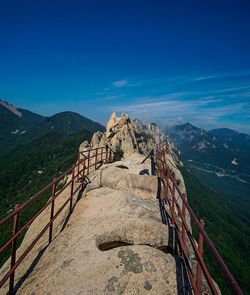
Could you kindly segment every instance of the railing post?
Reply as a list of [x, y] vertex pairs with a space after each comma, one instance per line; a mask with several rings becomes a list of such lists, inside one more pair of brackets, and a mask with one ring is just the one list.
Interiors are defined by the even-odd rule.
[[84, 157], [85, 158], [81, 160], [80, 171], [80, 182], [82, 178], [83, 179], [85, 174], [86, 164], [86, 158]]
[[[16, 258], [17, 242], [17, 238], [12, 242], [11, 253], [11, 269], [13, 268], [16, 262]], [[18, 228], [18, 226], [19, 212], [13, 216], [13, 224], [12, 233], [13, 237], [16, 233]], [[15, 271], [11, 274], [9, 282], [9, 295], [15, 294], [13, 293], [14, 285]], [[15, 212], [18, 209], [19, 205], [18, 203], [14, 208]]]
[[79, 182], [79, 177], [80, 169], [79, 165], [80, 167], [80, 155], [78, 152], [78, 159], [77, 164], [78, 162], [77, 167], [77, 182]]
[[101, 147], [101, 163], [102, 165], [103, 157], [103, 147]]
[[[197, 261], [197, 277], [196, 281], [197, 289], [200, 295], [201, 291], [202, 281], [202, 276], [201, 267], [199, 261]], [[202, 232], [199, 232], [198, 247], [198, 251], [200, 255], [201, 259], [203, 259], [203, 243], [204, 239], [201, 233]], [[205, 223], [203, 219], [200, 219], [199, 221], [202, 228], [203, 229], [204, 229]]]
[[53, 224], [52, 220], [54, 216], [54, 211], [55, 197], [56, 187], [56, 183], [55, 181], [56, 177], [55, 179], [54, 177], [52, 186], [51, 191], [51, 196], [52, 200], [51, 205], [50, 222], [52, 223], [50, 223], [49, 232], [49, 244], [50, 244], [52, 240], [53, 228]]
[[97, 169], [97, 165], [98, 155], [97, 157], [98, 153], [98, 149], [96, 149], [95, 152], [96, 153], [95, 156], [95, 171]]
[[73, 197], [74, 189], [74, 185], [75, 171], [74, 166], [73, 164], [72, 173], [71, 187], [70, 200], [70, 213], [72, 213], [72, 209]]
[[86, 172], [85, 174], [85, 169], [86, 171], [87, 169], [87, 158], [84, 154], [83, 164], [82, 162], [83, 167], [82, 180], [83, 182], [84, 178], [85, 175], [86, 173], [87, 175], [87, 170]]
[[111, 163], [111, 149], [109, 147], [109, 153], [108, 160], [109, 158], [108, 162]]
[[154, 150], [151, 150], [150, 154], [151, 168], [151, 175], [154, 175], [154, 171], [155, 173], [154, 168], [154, 161], [153, 163], [154, 159]]
[[84, 160], [82, 162], [82, 168], [81, 172], [82, 170], [81, 177], [81, 188], [83, 191], [84, 187], [84, 183], [85, 175], [85, 169], [86, 165], [85, 161], [86, 163], [86, 158], [84, 158]]
[[106, 144], [106, 163], [108, 163], [108, 146]]
[[185, 247], [186, 232], [185, 229], [184, 222], [186, 222], [186, 208], [184, 203], [183, 200], [184, 198], [186, 201], [186, 195], [184, 192], [182, 195], [182, 220], [183, 218], [182, 223], [182, 240]]
[[112, 164], [113, 160], [114, 152], [110, 149], [110, 161]]
[[88, 161], [87, 174], [89, 174], [90, 166], [89, 168], [90, 164], [90, 149], [88, 152]]

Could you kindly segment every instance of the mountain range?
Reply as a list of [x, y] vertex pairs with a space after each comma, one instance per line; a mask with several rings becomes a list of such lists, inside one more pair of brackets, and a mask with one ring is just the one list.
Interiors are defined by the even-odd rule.
[[[179, 152], [183, 167], [180, 167], [186, 185], [188, 196], [188, 201], [198, 216], [205, 219], [206, 223], [206, 228], [223, 257], [234, 274], [247, 293], [250, 289], [250, 285], [245, 273], [249, 273], [249, 238], [250, 234], [249, 227], [249, 211], [250, 207], [249, 203], [250, 191], [250, 136], [230, 129], [224, 128], [216, 129], [209, 131], [195, 126], [189, 123], [177, 125], [167, 130], [167, 133], [176, 148]], [[217, 272], [217, 268], [216, 264], [212, 264], [208, 266], [215, 275], [223, 290], [222, 294], [231, 294], [229, 291], [221, 273]], [[205, 251], [206, 258], [210, 264], [213, 260], [210, 253]]]
[[50, 132], [59, 133], [64, 136], [77, 133], [85, 129], [91, 132], [103, 131], [104, 127], [100, 124], [80, 115], [80, 114], [72, 112], [62, 112], [49, 117], [43, 116], [23, 109], [17, 108], [6, 101], [0, 100], [0, 156], [21, 144], [26, 144]]
[[[245, 282], [245, 290], [250, 290], [250, 286], [247, 280], [249, 261], [249, 195], [250, 190], [248, 181], [249, 169], [249, 135], [239, 133], [229, 129], [219, 129], [208, 131], [194, 126], [188, 123], [171, 128], [167, 133], [181, 153], [181, 160], [185, 163], [182, 172], [187, 188], [189, 202], [196, 212], [197, 216], [205, 218], [207, 229], [228, 264], [243, 286]], [[73, 112], [62, 112], [49, 117], [42, 116], [16, 107], [0, 99], [0, 220], [16, 203], [22, 203], [50, 182], [52, 178], [71, 166], [75, 161], [80, 143], [86, 140], [90, 141], [94, 131], [104, 131], [104, 127], [100, 124]], [[24, 220], [39, 207], [46, 202], [49, 196], [34, 204], [31, 212], [25, 212], [27, 216], [20, 216]], [[210, 267], [216, 275], [218, 281], [222, 280], [216, 272], [217, 266], [211, 263]]]
[[205, 162], [211, 165], [218, 166], [226, 170], [234, 171], [235, 173], [250, 174], [250, 135], [240, 133], [230, 129], [224, 128], [207, 131], [205, 129], [196, 127], [189, 123], [176, 126], [170, 130], [169, 135], [175, 144], [181, 152], [183, 160], [187, 160]]
[[250, 194], [250, 156], [249, 152], [250, 148], [250, 136], [246, 134], [240, 133], [230, 129], [224, 128], [207, 131], [205, 129], [196, 127], [189, 123], [180, 125], [176, 125], [167, 132], [172, 141], [180, 152], [181, 154], [181, 158], [186, 166], [203, 184], [207, 185], [220, 192], [225, 193], [232, 197], [244, 201], [245, 205], [249, 206], [248, 202]]
[[70, 112], [62, 112], [49, 117], [42, 116], [31, 112], [27, 110], [19, 109], [7, 102], [0, 100], [0, 197], [0, 218], [17, 203], [22, 203], [39, 190], [50, 182], [52, 178], [70, 167], [75, 161], [80, 143], [86, 140], [90, 140], [94, 132], [105, 130], [102, 125], [76, 113]]

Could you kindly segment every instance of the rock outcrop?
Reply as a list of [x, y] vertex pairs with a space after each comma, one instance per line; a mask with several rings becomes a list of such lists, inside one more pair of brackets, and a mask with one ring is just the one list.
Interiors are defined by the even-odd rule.
[[19, 117], [22, 117], [22, 113], [14, 106], [5, 101], [0, 99], [0, 105], [1, 105], [13, 113]]
[[117, 117], [113, 112], [106, 126], [106, 131], [103, 133], [97, 132], [93, 135], [90, 146], [94, 148], [97, 147], [106, 145], [108, 143], [116, 149], [123, 150], [123, 152], [135, 152], [145, 154], [155, 147], [156, 143], [160, 142], [164, 137], [159, 128], [155, 123], [151, 123], [147, 126], [138, 120], [131, 120], [127, 114], [122, 114], [121, 117]]

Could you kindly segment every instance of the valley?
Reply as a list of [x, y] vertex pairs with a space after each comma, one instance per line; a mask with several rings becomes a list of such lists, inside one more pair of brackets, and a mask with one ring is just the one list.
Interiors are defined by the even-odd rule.
[[235, 173], [235, 171], [229, 170], [216, 166], [207, 163], [203, 163], [191, 160], [187, 161], [184, 161], [185, 167], [194, 175], [198, 178], [201, 183], [208, 186], [213, 188], [217, 191], [221, 191], [228, 195], [232, 198], [237, 198], [239, 202], [245, 200], [248, 207], [249, 205], [250, 179], [249, 175], [239, 173]]
[[[215, 190], [206, 183], [200, 181], [201, 178], [195, 177], [193, 171], [191, 174], [188, 168], [185, 166], [180, 169], [185, 181], [188, 197], [188, 201], [196, 214], [196, 215], [205, 220], [205, 228], [212, 239], [215, 245], [222, 255], [224, 260], [232, 271], [236, 279], [242, 287], [246, 295], [250, 293], [250, 283], [248, 279], [249, 275], [249, 258], [250, 252], [249, 248], [250, 240], [250, 217], [248, 201], [237, 200], [235, 196], [231, 198], [230, 196]], [[208, 262], [211, 273], [213, 273], [221, 287], [222, 295], [228, 295], [233, 294], [229, 289], [226, 281], [221, 271], [219, 271], [217, 265], [212, 256], [209, 250], [205, 247], [205, 260]]]
[[[250, 158], [248, 151], [250, 144], [250, 136], [246, 134], [242, 134], [226, 128], [207, 131], [188, 123], [181, 125], [176, 125], [166, 132], [178, 151], [181, 160], [184, 166], [180, 168], [185, 181], [188, 195], [188, 200], [195, 212], [200, 218], [204, 218], [206, 225], [206, 229], [212, 238], [216, 246], [239, 282], [247, 294], [250, 292], [250, 286], [248, 282], [250, 248], [249, 250], [250, 224], [249, 225], [250, 216]], [[209, 263], [210, 269], [216, 276], [218, 281], [222, 287], [222, 294], [232, 294], [228, 289], [222, 273], [218, 272], [216, 267], [216, 263]], [[213, 260], [209, 251], [205, 250], [207, 261], [212, 262]]]

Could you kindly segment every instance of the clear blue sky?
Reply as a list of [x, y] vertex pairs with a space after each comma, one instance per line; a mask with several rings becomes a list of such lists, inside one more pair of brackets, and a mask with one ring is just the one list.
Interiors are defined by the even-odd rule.
[[49, 115], [66, 110], [76, 111], [92, 119], [105, 123], [111, 111], [126, 112], [145, 121], [155, 121], [163, 125], [171, 123], [189, 121], [203, 128], [227, 127], [250, 133], [250, 1], [234, 0], [199, 1], [185, 0], [181, 1], [153, 0], [134, 1], [85, 0], [52, 1], [0, 0], [0, 97], [19, 107], [25, 108], [41, 114]]

